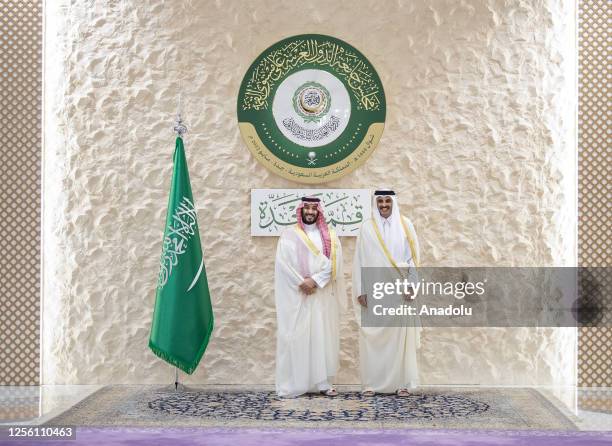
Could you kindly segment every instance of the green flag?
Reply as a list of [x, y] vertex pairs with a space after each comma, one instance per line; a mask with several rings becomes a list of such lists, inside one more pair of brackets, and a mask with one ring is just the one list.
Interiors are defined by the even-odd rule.
[[213, 327], [214, 322], [197, 221], [182, 138], [177, 137], [174, 155], [174, 168], [169, 199], [157, 287], [156, 300], [150, 337], [149, 346], [156, 355], [190, 375], [195, 370], [208, 344]]

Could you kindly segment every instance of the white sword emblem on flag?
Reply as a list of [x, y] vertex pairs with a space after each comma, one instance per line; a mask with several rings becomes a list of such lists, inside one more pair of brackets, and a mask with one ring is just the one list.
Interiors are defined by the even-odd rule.
[[188, 292], [194, 287], [198, 280], [203, 268], [203, 259], [202, 259], [198, 270], [192, 282], [187, 291]]

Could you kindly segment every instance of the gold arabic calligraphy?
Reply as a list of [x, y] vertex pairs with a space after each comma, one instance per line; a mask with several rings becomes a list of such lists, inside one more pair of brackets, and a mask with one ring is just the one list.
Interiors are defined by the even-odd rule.
[[290, 42], [282, 48], [271, 52], [257, 65], [251, 77], [247, 82], [242, 106], [243, 110], [256, 110], [269, 109], [269, 95], [274, 86], [288, 71], [305, 64], [316, 64], [336, 69], [336, 74], [344, 79], [357, 100], [357, 109], [369, 111], [379, 110], [381, 103], [381, 90], [370, 65], [359, 55], [347, 50], [339, 44], [328, 41], [321, 41], [313, 39]]
[[[336, 192], [327, 192], [313, 195], [320, 197], [324, 206], [327, 219], [327, 223], [335, 227], [342, 227], [351, 231], [357, 230], [363, 219], [363, 207], [357, 196]], [[295, 213], [298, 203], [301, 199], [301, 195], [293, 193], [281, 193], [277, 194], [269, 194], [267, 200], [263, 200], [258, 203], [259, 215], [258, 227], [262, 229], [267, 229], [271, 232], [296, 223], [296, 217]]]

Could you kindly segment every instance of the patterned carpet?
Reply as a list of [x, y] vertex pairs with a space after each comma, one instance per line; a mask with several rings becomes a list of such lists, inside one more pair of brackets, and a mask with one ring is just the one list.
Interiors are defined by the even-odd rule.
[[368, 398], [355, 391], [342, 391], [336, 399], [313, 394], [291, 399], [278, 398], [272, 391], [229, 390], [221, 388], [191, 388], [176, 392], [171, 389], [152, 386], [108, 386], [95, 393], [63, 414], [49, 421], [48, 425], [103, 426], [211, 426], [230, 427], [234, 426], [281, 427], [362, 427], [366, 428], [389, 427], [506, 429], [543, 429], [572, 430], [577, 428], [568, 415], [534, 389], [419, 388], [406, 398], [393, 395], [379, 395]]

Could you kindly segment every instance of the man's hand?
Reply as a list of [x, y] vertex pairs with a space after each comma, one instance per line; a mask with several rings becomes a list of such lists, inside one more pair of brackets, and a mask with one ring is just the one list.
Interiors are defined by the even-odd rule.
[[367, 308], [367, 295], [365, 294], [358, 296], [357, 299], [360, 305]]
[[408, 292], [404, 294], [404, 300], [406, 301], [411, 301], [414, 295], [414, 289], [411, 284], [408, 288]]
[[307, 295], [311, 295], [312, 294], [316, 291], [317, 285], [315, 281], [312, 278], [308, 277], [299, 285], [300, 290], [305, 294]]

